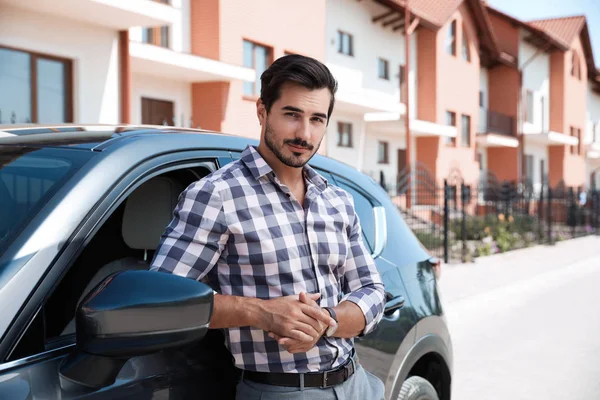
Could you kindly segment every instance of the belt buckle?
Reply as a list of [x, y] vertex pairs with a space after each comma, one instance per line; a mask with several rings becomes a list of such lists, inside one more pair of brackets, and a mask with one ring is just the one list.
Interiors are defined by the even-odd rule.
[[327, 378], [328, 372], [326, 371], [324, 372], [323, 373], [323, 383], [322, 388], [327, 388], [327, 382], [328, 376]]

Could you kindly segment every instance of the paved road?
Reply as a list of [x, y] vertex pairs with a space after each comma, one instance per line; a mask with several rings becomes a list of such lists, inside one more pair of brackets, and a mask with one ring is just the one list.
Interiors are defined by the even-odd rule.
[[551, 248], [528, 249], [517, 255], [498, 256], [474, 265], [447, 266], [442, 276], [441, 288], [454, 345], [453, 400], [507, 400], [546, 399], [555, 400], [600, 399], [600, 238], [585, 238]]

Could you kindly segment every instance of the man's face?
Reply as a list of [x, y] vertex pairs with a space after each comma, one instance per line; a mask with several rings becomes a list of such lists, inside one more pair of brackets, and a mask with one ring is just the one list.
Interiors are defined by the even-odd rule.
[[262, 102], [258, 101], [258, 115], [262, 127], [261, 144], [265, 144], [267, 149], [271, 152], [286, 166], [297, 168], [303, 167], [314, 155], [318, 150], [326, 131], [327, 123], [327, 114], [331, 98], [330, 90], [326, 88], [313, 90], [307, 89], [299, 85], [285, 83], [281, 89], [281, 96], [272, 106], [268, 116]]

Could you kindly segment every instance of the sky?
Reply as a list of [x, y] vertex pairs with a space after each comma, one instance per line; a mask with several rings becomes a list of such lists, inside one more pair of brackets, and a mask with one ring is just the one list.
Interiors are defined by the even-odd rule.
[[523, 21], [579, 15], [586, 15], [588, 27], [592, 44], [596, 67], [600, 69], [600, 0], [487, 0], [487, 3], [492, 7]]

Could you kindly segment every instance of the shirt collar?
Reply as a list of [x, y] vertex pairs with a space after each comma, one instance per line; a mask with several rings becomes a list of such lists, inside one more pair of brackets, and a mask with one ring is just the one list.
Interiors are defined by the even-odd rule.
[[[254, 146], [248, 145], [241, 155], [241, 159], [249, 170], [252, 175], [257, 181], [264, 176], [274, 172], [267, 162], [262, 157]], [[321, 191], [328, 187], [328, 181], [311, 167], [308, 164], [303, 167], [303, 174], [306, 179], [317, 187]]]

